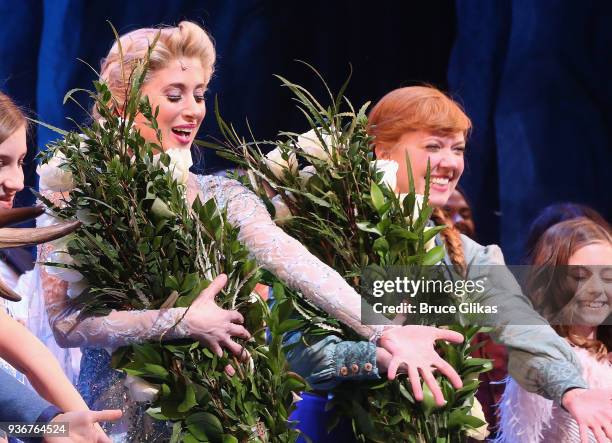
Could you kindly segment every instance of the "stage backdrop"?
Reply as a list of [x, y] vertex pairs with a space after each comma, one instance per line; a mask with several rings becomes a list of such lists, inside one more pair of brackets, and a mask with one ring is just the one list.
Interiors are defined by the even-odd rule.
[[[208, 1], [71, 0], [0, 0], [0, 90], [7, 92], [38, 119], [63, 128], [73, 127], [68, 117], [81, 122], [87, 117], [75, 104], [61, 105], [66, 90], [79, 87], [89, 88], [95, 75], [81, 59], [98, 69], [100, 60], [110, 47], [113, 37], [107, 19], [122, 33], [147, 25], [174, 24], [185, 18], [205, 25], [216, 41], [218, 64], [207, 99], [209, 111], [199, 138], [219, 136], [212, 112], [215, 95], [219, 99], [222, 115], [246, 135], [246, 118], [259, 139], [271, 139], [278, 129], [305, 130], [304, 122], [273, 74], [279, 74], [323, 93], [314, 76], [294, 60], [301, 59], [313, 64], [336, 91], [353, 67], [353, 77], [347, 94], [356, 106], [368, 100], [374, 101], [393, 88], [426, 82], [447, 90], [463, 104], [476, 125], [468, 146], [466, 175], [462, 182], [475, 207], [480, 238], [485, 243], [500, 242], [510, 261], [517, 261], [528, 224], [539, 208], [554, 201], [571, 200], [592, 205], [610, 217], [610, 188], [605, 175], [611, 163], [610, 116], [612, 89], [606, 82], [611, 78], [611, 33], [603, 24], [611, 11], [605, 2], [540, 2], [500, 0], [495, 2], [391, 2], [317, 1], [301, 2], [229, 0]], [[32, 155], [54, 137], [49, 130], [33, 131], [27, 178], [29, 187], [36, 185]], [[195, 172], [212, 172], [228, 166], [210, 152], [204, 152]], [[28, 190], [19, 195], [21, 205], [33, 201]]]

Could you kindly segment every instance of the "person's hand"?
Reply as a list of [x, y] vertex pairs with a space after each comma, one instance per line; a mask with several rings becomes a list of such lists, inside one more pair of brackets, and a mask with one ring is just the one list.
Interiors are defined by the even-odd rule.
[[51, 420], [50, 424], [57, 423], [67, 423], [68, 431], [68, 437], [62, 436], [47, 436], [42, 440], [46, 443], [112, 443], [111, 439], [104, 433], [98, 424], [100, 422], [114, 421], [119, 419], [122, 415], [121, 410], [104, 410], [100, 411], [76, 411], [60, 414]]
[[581, 443], [589, 443], [589, 431], [590, 428], [598, 443], [607, 443], [612, 440], [612, 389], [607, 389], [573, 389], [566, 392], [562, 398], [562, 404], [577, 422], [579, 427]]
[[184, 319], [190, 337], [197, 339], [219, 356], [223, 355], [222, 346], [227, 349], [242, 361], [248, 360], [249, 355], [243, 347], [231, 339], [231, 337], [239, 337], [247, 340], [251, 337], [249, 333], [242, 325], [244, 318], [239, 312], [232, 310], [225, 310], [216, 305], [214, 299], [227, 282], [226, 274], [221, 274], [211, 282], [209, 286], [201, 292], [186, 313]]
[[391, 328], [384, 331], [378, 344], [392, 355], [389, 361], [388, 356], [381, 354], [382, 364], [387, 366], [387, 376], [389, 380], [394, 380], [399, 369], [404, 365], [409, 378], [415, 399], [419, 401], [423, 401], [423, 394], [419, 374], [431, 390], [435, 401], [438, 406], [444, 405], [445, 401], [441, 390], [432, 373], [432, 369], [436, 368], [447, 377], [456, 390], [462, 387], [462, 380], [453, 367], [439, 356], [434, 347], [436, 340], [444, 340], [454, 343], [463, 343], [463, 336], [454, 331], [425, 326], [410, 325], [401, 327]]

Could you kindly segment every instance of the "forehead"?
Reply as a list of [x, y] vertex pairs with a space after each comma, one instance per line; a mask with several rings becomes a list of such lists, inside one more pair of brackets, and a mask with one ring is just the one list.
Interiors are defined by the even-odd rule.
[[210, 72], [204, 69], [201, 62], [198, 58], [189, 58], [181, 57], [170, 61], [166, 66], [153, 72], [145, 84], [144, 88], [163, 88], [172, 84], [180, 84], [191, 87], [206, 86], [210, 79]]
[[25, 155], [27, 151], [26, 136], [26, 126], [22, 126], [7, 138], [4, 142], [0, 144], [0, 156], [11, 157], [11, 156], [18, 157]]
[[612, 266], [612, 245], [609, 243], [596, 242], [585, 246], [575, 251], [568, 261], [568, 265], [595, 266]]
[[430, 131], [422, 130], [412, 131], [404, 133], [400, 139], [400, 143], [409, 143], [407, 144], [418, 143], [435, 142], [451, 146], [464, 143], [465, 142], [465, 138], [462, 132], [458, 132], [450, 134], [441, 134]]

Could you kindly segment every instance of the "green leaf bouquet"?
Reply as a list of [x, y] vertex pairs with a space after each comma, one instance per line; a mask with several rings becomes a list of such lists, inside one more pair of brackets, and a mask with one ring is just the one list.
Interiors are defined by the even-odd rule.
[[[364, 284], [366, 274], [374, 273], [386, 279], [392, 278], [397, 269], [412, 269], [412, 277], [426, 276], [430, 279], [446, 280], [458, 277], [453, 269], [434, 267], [444, 256], [443, 246], [431, 246], [435, 236], [443, 228], [428, 225], [432, 210], [428, 203], [428, 188], [422, 197], [416, 194], [410, 169], [411, 192], [404, 196], [397, 196], [388, 184], [395, 179], [395, 170], [389, 174], [373, 157], [372, 140], [367, 132], [367, 103], [356, 110], [344, 95], [348, 80], [337, 95], [332, 94], [321, 77], [330, 99], [324, 106], [305, 88], [279, 76], [283, 86], [289, 89], [310, 130], [304, 134], [280, 132], [277, 140], [260, 142], [245, 140], [217, 114], [217, 119], [225, 137], [222, 143], [203, 143], [218, 149], [220, 155], [233, 161], [243, 169], [240, 179], [263, 199], [279, 226], [289, 234], [299, 239], [313, 254], [340, 273], [362, 296], [368, 304], [375, 302], [371, 288]], [[423, 384], [424, 402], [415, 401], [405, 376], [393, 381], [344, 382], [334, 389], [331, 404], [337, 414], [329, 426], [333, 427], [341, 416], [350, 418], [357, 438], [361, 441], [390, 442], [463, 442], [485, 424], [483, 415], [475, 412], [479, 406], [474, 396], [478, 386], [478, 374], [491, 368], [490, 361], [469, 357], [475, 348], [469, 343], [475, 334], [484, 329], [453, 318], [444, 322], [423, 316], [415, 321], [450, 328], [466, 336], [463, 344], [439, 343], [439, 351], [461, 376], [464, 387], [456, 391], [445, 377], [436, 376], [447, 402], [445, 406], [436, 408], [429, 387]], [[310, 344], [331, 332], [349, 340], [359, 340], [355, 333], [297, 296], [292, 299], [305, 324], [300, 328], [304, 342]], [[457, 304], [459, 298], [441, 294], [419, 294], [411, 302], [430, 301], [436, 296], [438, 303]], [[267, 146], [275, 148], [265, 154]]]
[[[246, 327], [254, 338], [242, 344], [252, 356], [246, 364], [225, 354], [219, 357], [192, 339], [153, 342], [119, 348], [113, 355], [114, 367], [143, 380], [158, 393], [148, 403], [148, 415], [173, 422], [172, 442], [293, 442], [300, 433], [291, 428], [288, 418], [293, 408], [294, 393], [306, 389], [303, 379], [288, 371], [282, 348], [282, 328], [293, 314], [291, 300], [283, 296], [283, 286], [275, 282], [276, 304], [271, 308], [252, 292], [262, 277], [262, 272], [238, 240], [238, 231], [227, 223], [225, 212], [212, 200], [202, 202], [197, 198], [191, 206], [187, 203], [185, 185], [177, 176], [178, 168], [168, 153], [163, 153], [157, 144], [146, 142], [133, 125], [137, 114], [144, 116], [160, 138], [156, 119], [157, 111], [141, 93], [148, 63], [148, 57], [136, 66], [130, 79], [125, 106], [119, 107], [104, 82], [95, 82], [95, 91], [89, 93], [101, 117], [89, 126], [79, 126], [78, 132], [62, 132], [63, 138], [49, 145], [41, 163], [53, 166], [70, 189], [59, 198], [46, 194], [38, 196], [59, 218], [80, 219], [84, 226], [65, 241], [63, 254], [53, 254], [46, 265], [82, 276], [78, 284], [71, 284], [72, 305], [80, 311], [80, 318], [107, 314], [112, 310], [131, 310], [188, 307], [201, 291], [220, 273], [228, 274], [228, 283], [216, 300], [222, 308], [239, 310], [244, 316]], [[229, 362], [235, 366], [237, 375], [229, 378], [223, 371]], [[70, 91], [65, 98], [71, 100], [75, 91]]]

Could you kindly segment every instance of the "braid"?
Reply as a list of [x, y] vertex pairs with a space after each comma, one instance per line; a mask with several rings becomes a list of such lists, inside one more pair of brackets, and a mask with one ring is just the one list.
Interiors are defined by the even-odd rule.
[[435, 208], [432, 214], [431, 218], [436, 225], [446, 225], [446, 228], [440, 232], [440, 234], [449, 257], [456, 271], [462, 276], [466, 276], [467, 271], [467, 267], [464, 254], [463, 247], [459, 231], [455, 228], [444, 212], [441, 208]]

